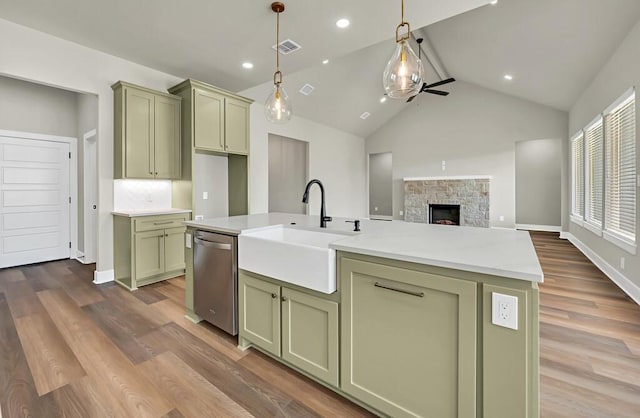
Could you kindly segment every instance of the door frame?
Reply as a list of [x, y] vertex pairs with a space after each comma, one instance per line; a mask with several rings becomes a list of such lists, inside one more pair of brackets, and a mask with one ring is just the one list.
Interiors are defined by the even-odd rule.
[[[97, 209], [92, 209], [91, 206], [93, 203], [98, 204], [98, 191], [97, 164], [98, 160], [97, 155], [97, 143], [98, 137], [96, 129], [86, 132], [83, 136], [83, 148], [84, 152], [83, 159], [83, 189], [84, 203], [83, 207], [84, 217], [84, 230], [78, 232], [83, 234], [84, 240], [83, 258], [78, 260], [84, 264], [95, 263], [97, 258], [97, 248], [98, 244], [97, 239]], [[95, 153], [95, 157], [96, 167], [87, 166], [88, 144], [92, 142], [92, 148]], [[95, 192], [96, 202], [88, 202], [87, 197], [89, 179], [95, 187]], [[87, 242], [91, 242], [93, 252], [87, 250]], [[95, 222], [88, 227], [88, 220], [92, 218]]]
[[28, 140], [33, 140], [55, 142], [65, 143], [69, 144], [69, 149], [71, 156], [69, 160], [69, 193], [71, 200], [69, 207], [69, 238], [71, 242], [71, 247], [69, 250], [69, 258], [75, 258], [77, 251], [78, 236], [77, 203], [77, 138], [73, 137], [60, 136], [26, 132], [5, 130], [0, 129], [0, 136], [8, 137], [17, 139]]

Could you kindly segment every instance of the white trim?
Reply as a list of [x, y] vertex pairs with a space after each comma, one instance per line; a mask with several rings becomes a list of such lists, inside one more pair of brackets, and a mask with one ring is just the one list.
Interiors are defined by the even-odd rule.
[[570, 235], [571, 236], [573, 235], [569, 232], [565, 231], [561, 231], [560, 234], [560, 239], [564, 239], [565, 240], [569, 239]]
[[604, 239], [621, 248], [627, 252], [634, 255], [636, 254], [637, 246], [636, 244], [611, 231], [604, 230], [602, 234]]
[[516, 229], [535, 231], [552, 232], [561, 232], [561, 226], [542, 225], [532, 224], [516, 224]]
[[608, 263], [601, 257], [570, 233], [565, 233], [568, 240], [578, 249], [611, 280], [632, 299], [640, 306], [640, 287]]
[[418, 181], [441, 180], [464, 180], [487, 179], [492, 179], [492, 176], [486, 175], [478, 175], [474, 176], [445, 176], [423, 177], [406, 177], [402, 180], [406, 182], [409, 181]]
[[516, 229], [517, 228], [504, 227], [494, 226], [490, 226], [490, 229], [495, 229], [506, 230], [510, 230], [512, 231]]
[[603, 111], [603, 114], [606, 115], [613, 113], [621, 108], [625, 105], [635, 97], [635, 86], [633, 86], [627, 90], [620, 96], [608, 107]]
[[95, 129], [93, 129], [84, 134], [83, 139], [85, 141], [86, 141], [91, 138], [96, 136], [97, 134], [97, 130]]
[[602, 236], [602, 226], [600, 225], [596, 225], [588, 221], [585, 221], [582, 226], [594, 234], [598, 236]]
[[393, 216], [379, 215], [370, 214], [369, 217], [370, 220], [380, 220], [389, 221], [393, 220]]
[[[97, 240], [98, 218], [97, 209], [92, 209], [92, 204], [98, 205], [98, 193], [97, 189], [98, 185], [98, 176], [97, 167], [88, 165], [87, 160], [87, 155], [92, 147], [95, 154], [95, 162], [97, 166], [98, 161], [97, 150], [98, 152], [97, 135], [97, 130], [93, 129], [83, 134], [83, 149], [84, 153], [83, 158], [83, 194], [84, 198], [83, 207], [84, 216], [83, 231], [83, 236], [85, 257], [82, 262], [87, 264], [96, 262], [97, 258], [98, 244]], [[91, 195], [91, 189], [95, 189], [96, 202], [88, 201], [87, 196]], [[88, 221], [94, 217], [95, 219], [95, 225], [89, 225]], [[88, 247], [87, 242], [91, 243]]]
[[579, 215], [571, 214], [570, 217], [570, 221], [582, 227], [584, 224], [584, 219]]
[[589, 122], [583, 130], [584, 131], [586, 137], [586, 131], [590, 130], [598, 125], [602, 125], [603, 123], [603, 118], [602, 114], [598, 114], [591, 122]]
[[77, 138], [71, 137], [51, 135], [36, 133], [17, 131], [4, 130], [0, 129], [0, 136], [19, 139], [66, 143], [69, 144], [69, 151], [71, 155], [69, 162], [69, 194], [71, 198], [71, 202], [69, 210], [69, 238], [71, 242], [71, 247], [69, 251], [69, 259], [74, 259], [77, 252], [78, 235], [77, 192]]
[[114, 281], [115, 278], [115, 274], [113, 269], [108, 270], [98, 271], [99, 270], [94, 271], [94, 278], [93, 283], [96, 284], [102, 284]]

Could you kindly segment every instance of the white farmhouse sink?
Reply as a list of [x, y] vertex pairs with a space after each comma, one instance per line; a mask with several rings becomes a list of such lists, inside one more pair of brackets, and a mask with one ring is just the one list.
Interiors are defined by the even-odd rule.
[[329, 248], [329, 244], [346, 236], [340, 234], [325, 232], [304, 230], [279, 226], [242, 234], [238, 238], [238, 268], [277, 279], [289, 283], [328, 294], [336, 292], [336, 255], [335, 250]]

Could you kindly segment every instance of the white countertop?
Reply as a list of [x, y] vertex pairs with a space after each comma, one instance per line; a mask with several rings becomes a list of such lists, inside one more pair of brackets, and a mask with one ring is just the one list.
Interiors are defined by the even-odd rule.
[[[536, 282], [542, 282], [544, 276], [528, 232], [512, 230], [409, 223], [402, 221], [385, 221], [361, 219], [361, 232], [357, 232], [333, 242], [330, 246], [336, 250], [468, 271]], [[228, 234], [237, 235], [268, 227], [295, 223], [295, 227], [319, 230], [319, 217], [296, 214], [271, 213], [191, 221], [185, 222], [190, 227]], [[352, 218], [334, 218], [333, 222], [328, 222], [326, 232], [337, 231], [346, 232], [353, 231], [353, 224], [344, 222]]]
[[113, 211], [112, 214], [116, 216], [131, 217], [149, 216], [158, 215], [164, 215], [186, 213], [191, 213], [191, 210], [187, 209], [167, 208], [169, 209], [153, 209], [139, 210], [117, 211]]

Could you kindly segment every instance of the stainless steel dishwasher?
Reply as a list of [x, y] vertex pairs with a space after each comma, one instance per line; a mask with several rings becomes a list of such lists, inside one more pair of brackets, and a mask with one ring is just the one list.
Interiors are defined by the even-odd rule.
[[196, 314], [205, 320], [232, 335], [237, 335], [238, 331], [237, 294], [238, 296], [237, 259], [237, 237], [204, 231], [196, 231], [194, 239], [194, 310]]

